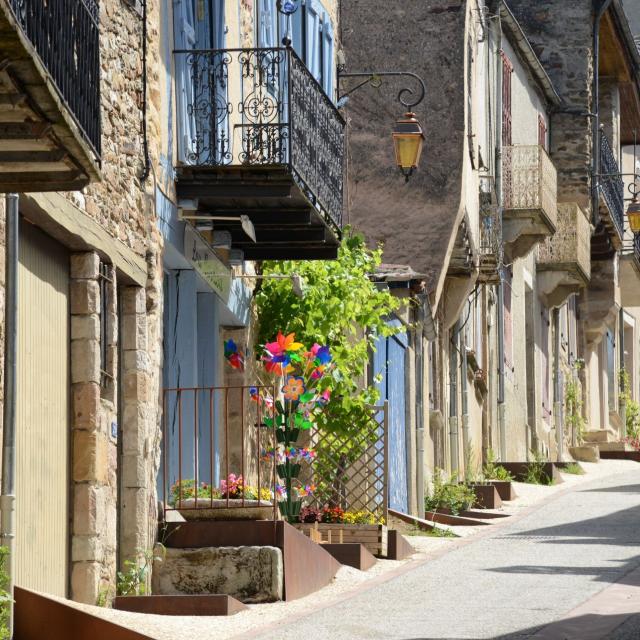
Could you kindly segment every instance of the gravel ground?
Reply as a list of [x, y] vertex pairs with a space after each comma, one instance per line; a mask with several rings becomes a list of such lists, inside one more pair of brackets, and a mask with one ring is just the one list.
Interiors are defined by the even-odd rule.
[[[563, 474], [564, 483], [552, 487], [515, 484], [518, 498], [500, 511], [515, 516], [488, 526], [450, 528], [465, 539], [413, 536], [409, 538], [417, 553], [406, 561], [379, 561], [366, 573], [344, 566], [331, 585], [298, 601], [249, 606], [249, 610], [230, 617], [175, 617], [135, 614], [73, 603], [69, 604], [160, 640], [178, 640], [193, 637], [203, 640], [235, 637], [247, 633], [246, 637], [311, 639], [394, 638], [425, 640], [429, 638], [490, 638], [528, 628], [537, 628], [561, 616], [639, 563], [640, 549], [637, 533], [637, 518], [621, 517], [637, 504], [636, 492], [640, 490], [640, 464], [626, 461], [602, 461], [597, 464], [581, 463], [587, 473], [583, 476]], [[639, 638], [639, 634], [616, 636], [616, 640]], [[616, 490], [622, 484], [630, 489]]]

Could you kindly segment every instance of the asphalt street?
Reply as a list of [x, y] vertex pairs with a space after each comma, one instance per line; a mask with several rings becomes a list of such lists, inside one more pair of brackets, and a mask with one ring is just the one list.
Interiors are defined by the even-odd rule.
[[[610, 640], [640, 639], [640, 514], [640, 463], [638, 470], [589, 482], [560, 495], [524, 516], [395, 578], [267, 633], [255, 637], [274, 640], [361, 639], [441, 640], [459, 638], [514, 640], [529, 638], [572, 640], [603, 638]], [[569, 626], [557, 622], [575, 610]]]

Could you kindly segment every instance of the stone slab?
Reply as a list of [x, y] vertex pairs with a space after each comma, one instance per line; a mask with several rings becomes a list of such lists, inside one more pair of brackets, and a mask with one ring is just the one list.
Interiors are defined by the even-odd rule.
[[279, 548], [270, 546], [245, 546], [243, 547], [212, 547], [177, 549], [167, 548], [165, 558], [160, 562], [154, 563], [153, 578], [153, 590], [155, 594], [166, 595], [226, 594], [244, 603], [274, 602], [283, 599], [284, 573], [282, 552]]

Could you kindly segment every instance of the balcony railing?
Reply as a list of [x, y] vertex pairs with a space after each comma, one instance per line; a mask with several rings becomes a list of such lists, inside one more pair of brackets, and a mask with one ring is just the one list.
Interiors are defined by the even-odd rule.
[[640, 234], [633, 234], [632, 239], [626, 239], [623, 241], [622, 252], [623, 256], [633, 256], [635, 259], [638, 265], [640, 265]]
[[73, 116], [84, 137], [99, 158], [101, 149], [100, 102], [99, 19], [98, 0], [60, 0], [45, 2], [41, 0], [9, 0], [9, 4], [16, 20], [26, 37], [32, 44], [42, 64], [51, 77], [62, 100]]
[[517, 145], [503, 147], [502, 179], [503, 185], [505, 216], [534, 213], [538, 215], [543, 214], [552, 227], [555, 227], [557, 216], [557, 173], [555, 167], [543, 147], [539, 145]]
[[332, 102], [293, 50], [284, 48], [263, 49], [192, 50], [176, 52], [176, 86], [179, 115], [179, 159], [183, 166], [275, 169], [283, 168], [288, 171], [311, 203], [335, 226], [340, 228], [342, 220], [345, 122]]
[[544, 270], [566, 270], [572, 273], [578, 272], [579, 278], [583, 280], [589, 280], [591, 269], [590, 249], [591, 233], [591, 226], [585, 214], [577, 203], [560, 203], [558, 207], [558, 213], [557, 226], [555, 234], [545, 239], [544, 243], [540, 244], [538, 250], [538, 266]]
[[600, 187], [605, 201], [610, 213], [611, 219], [619, 235], [622, 236], [624, 227], [624, 184], [623, 179], [619, 176], [620, 170], [610, 143], [604, 132], [600, 131], [600, 173], [607, 177], [601, 180]]

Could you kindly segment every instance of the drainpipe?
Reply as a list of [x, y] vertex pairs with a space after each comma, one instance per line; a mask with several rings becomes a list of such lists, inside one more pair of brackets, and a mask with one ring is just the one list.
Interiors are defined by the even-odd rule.
[[504, 462], [507, 458], [506, 445], [505, 404], [505, 371], [504, 362], [505, 358], [504, 349], [504, 276], [501, 272], [501, 279], [498, 288], [497, 320], [498, 372], [498, 422], [500, 453], [500, 460]]
[[[625, 371], [625, 349], [624, 326], [624, 310], [622, 307], [619, 312], [619, 345], [620, 377], [619, 386], [620, 384], [620, 390], [624, 392], [624, 378], [623, 378]], [[623, 397], [619, 404], [619, 412], [621, 420], [621, 424], [619, 437], [622, 439], [626, 436], [626, 401]]]
[[553, 311], [554, 345], [554, 362], [553, 366], [554, 376], [554, 421], [556, 428], [557, 460], [562, 462], [563, 456], [564, 440], [562, 410], [562, 388], [560, 370], [560, 350], [561, 346], [560, 335], [560, 310], [556, 307]]
[[471, 457], [468, 406], [468, 390], [467, 367], [467, 351], [466, 340], [462, 332], [459, 340], [461, 351], [461, 398], [462, 420], [463, 448], [464, 467], [465, 478], [469, 478]]
[[424, 376], [423, 368], [424, 364], [424, 347], [423, 343], [424, 339], [424, 325], [423, 321], [424, 313], [424, 295], [418, 295], [417, 298], [420, 304], [417, 309], [418, 320], [415, 333], [415, 356], [416, 378], [416, 488], [416, 498], [419, 514], [424, 515], [424, 492], [425, 488], [424, 477], [424, 462], [425, 458], [424, 445]]
[[[9, 552], [7, 565], [5, 569], [8, 576], [8, 591], [13, 601], [13, 593], [15, 570], [15, 489], [16, 385], [17, 345], [17, 301], [18, 295], [17, 286], [18, 257], [19, 197], [17, 193], [6, 194], [6, 238], [5, 261], [5, 331], [4, 392], [2, 450], [2, 492], [0, 496], [0, 542]], [[13, 637], [13, 603], [10, 604], [10, 637]]]
[[599, 30], [601, 19], [613, 0], [594, 0], [594, 6], [595, 14], [593, 32], [593, 83], [592, 87], [593, 105], [592, 110], [593, 116], [592, 134], [593, 138], [592, 143], [592, 148], [593, 156], [592, 160], [593, 176], [592, 180], [595, 181], [595, 186], [592, 182], [592, 217], [594, 225], [597, 225], [599, 221], [599, 179], [597, 176], [601, 173], [600, 160], [600, 126], [599, 103]]
[[459, 469], [458, 428], [458, 418], [457, 414], [458, 408], [457, 393], [458, 395], [457, 380], [458, 370], [457, 355], [459, 340], [460, 323], [458, 319], [454, 326], [450, 342], [450, 359], [449, 366], [450, 388], [450, 400], [449, 423], [451, 475], [458, 475]]

